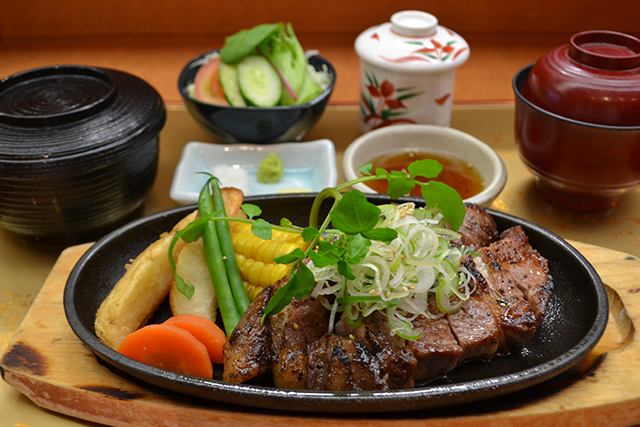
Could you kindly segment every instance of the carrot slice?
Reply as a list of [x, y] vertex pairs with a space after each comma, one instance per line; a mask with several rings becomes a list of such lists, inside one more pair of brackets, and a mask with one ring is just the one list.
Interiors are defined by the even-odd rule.
[[118, 348], [118, 352], [136, 361], [162, 369], [192, 376], [207, 378], [213, 378], [213, 367], [206, 347], [195, 336], [185, 329], [169, 324], [161, 324], [159, 325], [148, 325], [129, 334]]
[[225, 333], [211, 320], [204, 317], [188, 314], [184, 314], [171, 317], [163, 324], [170, 324], [185, 329], [195, 336], [200, 342], [204, 344], [208, 351], [211, 362], [219, 364], [223, 363], [223, 346], [227, 339]]

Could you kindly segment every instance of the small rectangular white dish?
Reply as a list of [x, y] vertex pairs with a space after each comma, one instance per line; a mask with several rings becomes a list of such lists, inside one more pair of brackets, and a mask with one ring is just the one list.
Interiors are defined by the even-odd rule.
[[[199, 194], [207, 179], [206, 175], [198, 172], [212, 173], [217, 166], [224, 165], [246, 171], [248, 176], [248, 182], [230, 177], [220, 177], [222, 186], [234, 186], [242, 189], [246, 196], [254, 195], [275, 194], [281, 192], [318, 192], [327, 187], [336, 186], [338, 176], [334, 143], [328, 139], [314, 140], [316, 141], [271, 144], [267, 145], [239, 144], [225, 145], [201, 142], [190, 142], [185, 145], [181, 158], [176, 168], [170, 192], [171, 199], [181, 204], [197, 203]], [[260, 162], [273, 152], [282, 160], [284, 167], [283, 176], [278, 182], [270, 184], [258, 182], [256, 175]]]

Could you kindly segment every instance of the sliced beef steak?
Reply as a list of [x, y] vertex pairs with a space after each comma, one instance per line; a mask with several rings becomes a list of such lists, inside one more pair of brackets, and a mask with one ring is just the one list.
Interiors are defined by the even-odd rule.
[[223, 363], [224, 367], [223, 380], [234, 383], [242, 383], [262, 374], [270, 371], [273, 365], [273, 351], [270, 319], [266, 318], [261, 326], [261, 319], [264, 314], [267, 305], [276, 289], [284, 283], [282, 280], [266, 288], [254, 299], [223, 347]]
[[[453, 333], [458, 343], [462, 350], [459, 359], [460, 363], [467, 360], [475, 358], [487, 359], [496, 354], [500, 340], [500, 330], [498, 326], [498, 322], [489, 304], [486, 300], [490, 295], [479, 289], [476, 285], [468, 300], [463, 303], [461, 307], [457, 312], [447, 315], [447, 319]], [[482, 277], [473, 279], [475, 281], [482, 280]]]
[[498, 240], [499, 234], [496, 224], [491, 215], [487, 213], [485, 209], [475, 204], [465, 203], [465, 217], [462, 224], [458, 230], [461, 235], [461, 238], [451, 243], [457, 246], [465, 246], [476, 250], [486, 246]]
[[278, 314], [270, 316], [274, 356], [273, 377], [275, 385], [280, 388], [301, 389], [305, 387], [308, 368], [307, 348], [313, 342], [327, 333], [329, 326], [329, 311], [324, 308], [318, 299], [310, 297], [295, 299]]
[[336, 333], [356, 340], [364, 344], [368, 350], [375, 358], [378, 364], [379, 380], [383, 385], [383, 389], [413, 388], [415, 370], [417, 361], [406, 340], [393, 333], [385, 314], [377, 311], [366, 317], [358, 326], [351, 326], [344, 316], [335, 326]]
[[[513, 346], [532, 338], [542, 318], [537, 316], [536, 312], [546, 309], [546, 305], [535, 310], [529, 302], [529, 295], [540, 294], [546, 295], [552, 287], [550, 276], [537, 274], [526, 274], [522, 271], [530, 271], [531, 247], [522, 235], [522, 228], [517, 228], [503, 233], [503, 238], [486, 247], [479, 249], [477, 257], [472, 258], [468, 256], [464, 259], [463, 263], [472, 276], [474, 283], [474, 289], [489, 307], [498, 322], [499, 338], [498, 352], [503, 353], [508, 352]], [[519, 283], [525, 275], [528, 279], [526, 286]], [[528, 289], [527, 294], [522, 291], [523, 286]]]
[[383, 390], [387, 388], [380, 372], [379, 362], [363, 343], [350, 337], [334, 334], [328, 334], [312, 343], [309, 349], [309, 368], [307, 380], [307, 388], [313, 390], [349, 391], [362, 390]]
[[[260, 322], [269, 301], [285, 279], [264, 290], [252, 303], [224, 347], [224, 380], [237, 383], [243, 382], [271, 370], [275, 385], [282, 388], [346, 391], [403, 389], [444, 376], [462, 362], [476, 358], [487, 359], [498, 353], [506, 353], [516, 345], [532, 338], [547, 310], [554, 284], [546, 261], [530, 244], [522, 228], [517, 226], [498, 234], [495, 222], [485, 210], [475, 205], [466, 205], [467, 215], [460, 231], [462, 237], [456, 244], [472, 247], [476, 253], [463, 256], [462, 265], [470, 276], [472, 292], [457, 312], [431, 318], [421, 315], [413, 320], [413, 328], [421, 334], [416, 340], [406, 340], [394, 334], [384, 312], [374, 312], [357, 325], [352, 325], [344, 318], [338, 320], [333, 331], [329, 331], [329, 312], [313, 297], [294, 299], [283, 311]], [[439, 313], [433, 297], [430, 301], [430, 312]]]
[[515, 226], [501, 233], [501, 245], [500, 250], [492, 252], [492, 262], [500, 263], [503, 274], [503, 280], [513, 280], [524, 295], [540, 321], [545, 316], [554, 285], [549, 271], [548, 262], [538, 251], [531, 247], [528, 238], [521, 226]]
[[463, 352], [463, 348], [458, 343], [452, 332], [449, 322], [446, 317], [441, 317], [437, 319], [429, 319], [423, 315], [419, 315], [413, 322], [414, 331], [421, 333], [420, 337], [414, 340], [409, 340], [408, 343], [417, 361], [415, 372], [415, 382], [422, 382], [430, 381], [443, 376], [457, 365]]

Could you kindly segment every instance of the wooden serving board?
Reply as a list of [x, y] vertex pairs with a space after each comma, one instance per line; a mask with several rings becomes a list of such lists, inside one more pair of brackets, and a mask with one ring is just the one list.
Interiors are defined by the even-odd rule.
[[421, 426], [425, 427], [489, 425], [493, 427], [532, 425], [539, 427], [554, 426], [632, 426], [640, 423], [640, 343], [636, 340], [634, 324], [640, 322], [640, 259], [623, 253], [575, 242], [571, 242], [594, 266], [607, 286], [610, 304], [610, 317], [604, 336], [584, 362], [551, 386], [526, 390], [515, 395], [459, 407], [392, 414], [325, 415], [270, 411], [199, 401], [133, 382], [115, 374], [99, 363], [89, 349], [74, 335], [65, 318], [63, 307], [63, 291], [68, 274], [89, 245], [72, 247], [62, 253], [0, 361], [4, 380], [41, 407], [86, 420], [113, 426], [254, 426], [285, 426], [298, 427], [302, 422], [308, 426], [333, 425], [360, 427], [374, 425], [382, 421], [389, 427]]

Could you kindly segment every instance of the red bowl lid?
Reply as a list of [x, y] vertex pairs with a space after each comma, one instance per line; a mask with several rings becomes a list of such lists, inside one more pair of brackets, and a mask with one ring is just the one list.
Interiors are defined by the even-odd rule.
[[536, 106], [561, 116], [589, 123], [614, 126], [640, 126], [640, 40], [627, 34], [608, 31], [588, 31], [573, 35], [569, 44], [558, 47], [536, 61], [522, 90], [522, 95]]

